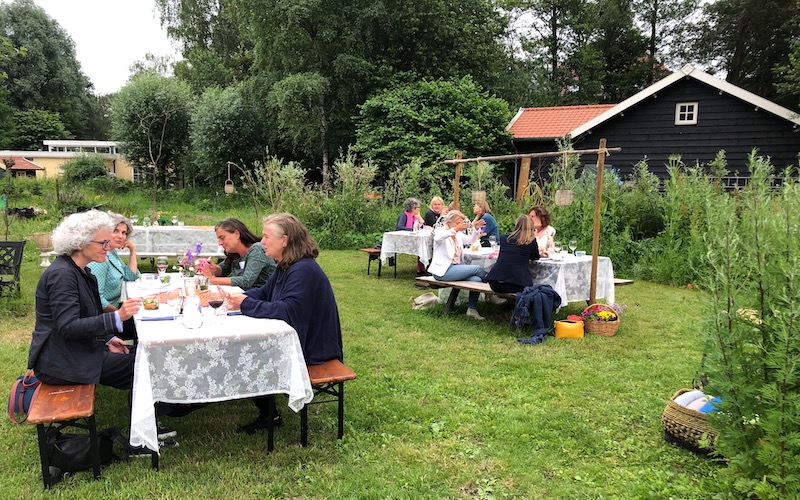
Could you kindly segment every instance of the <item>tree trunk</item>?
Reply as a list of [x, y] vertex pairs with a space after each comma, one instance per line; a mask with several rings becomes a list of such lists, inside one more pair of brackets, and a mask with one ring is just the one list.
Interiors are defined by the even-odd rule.
[[324, 103], [324, 98], [320, 97], [320, 104], [321, 134], [322, 156], [322, 176], [323, 182], [322, 187], [324, 191], [329, 192], [332, 190], [332, 181], [330, 171], [328, 146], [329, 138], [329, 127], [326, 109]]

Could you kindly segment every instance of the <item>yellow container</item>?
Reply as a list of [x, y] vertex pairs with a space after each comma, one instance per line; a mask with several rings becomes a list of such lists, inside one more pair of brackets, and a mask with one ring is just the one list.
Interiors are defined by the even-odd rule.
[[555, 321], [555, 338], [584, 338], [584, 323], [581, 321], [577, 321], [579, 322], [565, 320]]

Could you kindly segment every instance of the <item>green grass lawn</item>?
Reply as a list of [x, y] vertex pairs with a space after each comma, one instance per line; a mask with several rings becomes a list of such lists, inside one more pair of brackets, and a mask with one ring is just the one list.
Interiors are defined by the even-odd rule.
[[[357, 251], [323, 251], [319, 260], [333, 284], [341, 314], [346, 362], [359, 376], [346, 384], [345, 437], [337, 442], [335, 404], [309, 407], [309, 448], [299, 447], [299, 417], [286, 408], [286, 398], [278, 398], [286, 424], [276, 432], [275, 453], [266, 455], [266, 433], [246, 437], [235, 432], [236, 426], [254, 417], [255, 409], [248, 401], [214, 404], [181, 419], [166, 419], [179, 433], [180, 447], [163, 452], [160, 472], [150, 471], [147, 458], [109, 466], [100, 482], [92, 482], [90, 472], [80, 473], [43, 493], [34, 426], [2, 424], [0, 498], [85, 498], [98, 497], [165, 498], [529, 498], [699, 498], [720, 467], [717, 463], [664, 443], [659, 420], [666, 402], [678, 388], [688, 387], [701, 358], [701, 329], [705, 300], [701, 292], [642, 283], [617, 288], [617, 302], [627, 305], [617, 336], [559, 340], [549, 336], [543, 345], [521, 345], [514, 339], [531, 333], [508, 330], [509, 308], [481, 303], [478, 308], [488, 319], [479, 323], [464, 317], [465, 305], [445, 317], [441, 305], [429, 311], [412, 311], [411, 299], [424, 292], [414, 288], [415, 258], [400, 255], [397, 280], [387, 266], [382, 278], [366, 275], [367, 255]], [[34, 317], [32, 311], [26, 316], [0, 318], [0, 368], [7, 387], [24, 370]], [[127, 436], [126, 394], [109, 388], [98, 388], [98, 427], [119, 426]], [[26, 253], [23, 293], [32, 296], [39, 273], [35, 252]], [[559, 318], [583, 309], [575, 303], [557, 313]]]

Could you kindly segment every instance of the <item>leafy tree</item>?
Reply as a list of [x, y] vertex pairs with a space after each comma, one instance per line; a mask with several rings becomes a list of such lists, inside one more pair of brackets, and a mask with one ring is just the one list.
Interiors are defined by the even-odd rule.
[[602, 70], [600, 77], [602, 88], [601, 102], [618, 103], [649, 85], [648, 77], [651, 73], [652, 64], [647, 61], [645, 39], [634, 25], [631, 0], [600, 0], [598, 7], [599, 14], [597, 23], [596, 38], [591, 44], [597, 51], [602, 62]]
[[87, 154], [75, 157], [68, 160], [63, 164], [64, 174], [64, 178], [67, 182], [80, 183], [99, 177], [105, 177], [109, 174], [106, 169], [103, 157], [98, 154]]
[[174, 180], [183, 173], [183, 167], [189, 144], [189, 120], [192, 97], [188, 85], [173, 78], [167, 78], [151, 73], [137, 75], [117, 93], [112, 102], [111, 112], [114, 135], [119, 142], [126, 160], [134, 166], [151, 170], [154, 187], [163, 187], [168, 180]]
[[664, 76], [660, 70], [660, 64], [672, 62], [676, 66], [681, 67], [684, 61], [679, 56], [685, 51], [684, 40], [690, 38], [685, 36], [687, 20], [698, 13], [700, 0], [634, 0], [633, 9], [636, 15], [637, 22], [647, 42], [647, 55], [649, 60], [648, 71], [648, 82], [653, 83], [659, 80]]
[[259, 159], [264, 150], [265, 143], [261, 132], [263, 128], [255, 108], [246, 101], [235, 86], [224, 89], [213, 87], [206, 90], [193, 108], [191, 118], [191, 133], [192, 149], [199, 176], [212, 185], [221, 184], [227, 174], [228, 161], [244, 165], [251, 164]]
[[269, 103], [276, 115], [280, 137], [289, 142], [293, 148], [298, 148], [310, 156], [322, 158], [322, 170], [323, 184], [328, 187], [332, 184], [329, 166], [328, 150], [323, 146], [329, 142], [330, 121], [325, 103], [325, 98], [329, 90], [329, 81], [318, 73], [299, 73], [288, 76], [275, 84], [269, 95]]
[[28, 150], [41, 150], [45, 139], [73, 139], [72, 135], [67, 131], [58, 114], [49, 111], [33, 109], [28, 111], [17, 111], [13, 113], [14, 124], [10, 145], [11, 149]]
[[783, 78], [777, 83], [777, 89], [780, 94], [784, 96], [785, 101], [788, 106], [793, 109], [800, 109], [800, 40], [795, 40], [792, 44], [792, 51], [789, 55], [789, 62], [786, 66], [782, 66], [777, 69], [778, 74]]
[[174, 39], [181, 40], [184, 47], [182, 60], [175, 64], [175, 75], [189, 83], [195, 92], [199, 93], [206, 88], [213, 86], [225, 87], [244, 80], [250, 75], [250, 69], [253, 63], [253, 39], [249, 29], [244, 29], [247, 20], [242, 17], [240, 3], [236, 0], [155, 0], [161, 12], [161, 20], [167, 27], [168, 34]]
[[776, 90], [776, 84], [781, 78], [775, 72], [776, 68], [790, 66], [791, 43], [800, 37], [800, 6], [796, 0], [770, 0], [766, 2], [755, 0], [719, 0], [705, 6], [704, 16], [693, 29], [700, 35], [696, 41], [693, 53], [697, 60], [707, 62], [713, 71], [718, 70], [726, 72], [726, 81], [746, 89], [759, 95], [783, 104], [791, 105], [791, 100], [787, 101]]
[[75, 136], [83, 138], [94, 138], [86, 126], [92, 116], [100, 112], [91, 94], [92, 86], [87, 77], [83, 74], [75, 56], [74, 43], [65, 31], [39, 7], [31, 0], [17, 0], [8, 4], [0, 4], [0, 31], [6, 35], [14, 47], [26, 47], [24, 58], [0, 58], [0, 71], [8, 74], [9, 105], [20, 110], [40, 109], [59, 114], [67, 130]]
[[[271, 132], [278, 147], [316, 164], [330, 188], [330, 153], [347, 148], [355, 136], [354, 118], [359, 104], [391, 82], [412, 81], [419, 78], [460, 77], [470, 74], [481, 84], [502, 80], [507, 58], [499, 39], [505, 28], [505, 20], [490, 1], [482, 0], [434, 0], [375, 2], [368, 0], [345, 1], [298, 0], [159, 0], [162, 16], [174, 36], [185, 43], [184, 57], [191, 61], [186, 67], [176, 66], [176, 74], [191, 81], [193, 87], [253, 76], [270, 87], [256, 91], [268, 95], [272, 114], [276, 115]], [[293, 113], [298, 110], [314, 122], [299, 121]]]
[[361, 106], [357, 124], [357, 139], [354, 149], [372, 161], [378, 167], [385, 170], [396, 166], [410, 163], [416, 158], [431, 161], [452, 158], [456, 150], [463, 150], [467, 156], [473, 156], [502, 153], [508, 150], [510, 137], [505, 128], [511, 116], [506, 102], [481, 90], [469, 76], [457, 81], [425, 81], [398, 86], [384, 91], [369, 99]]

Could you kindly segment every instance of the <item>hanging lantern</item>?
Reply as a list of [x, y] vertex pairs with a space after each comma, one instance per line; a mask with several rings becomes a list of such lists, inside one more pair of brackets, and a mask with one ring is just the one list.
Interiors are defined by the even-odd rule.
[[235, 191], [234, 184], [231, 178], [230, 166], [231, 164], [232, 163], [228, 162], [228, 177], [224, 184], [224, 192], [227, 194], [233, 194]]

